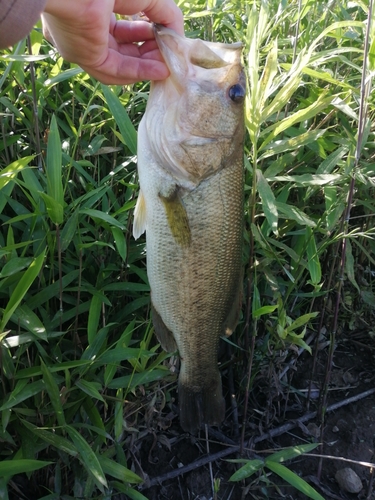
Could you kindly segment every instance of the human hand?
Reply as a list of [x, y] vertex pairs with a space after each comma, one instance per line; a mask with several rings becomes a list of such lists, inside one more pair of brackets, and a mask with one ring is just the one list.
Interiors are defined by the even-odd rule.
[[147, 79], [160, 80], [168, 77], [169, 71], [163, 60], [155, 42], [152, 25], [145, 21], [136, 21], [116, 20], [115, 13], [123, 15], [134, 15], [141, 11], [152, 21], [162, 24], [183, 35], [183, 15], [173, 0], [63, 0], [48, 0], [42, 17], [45, 36], [52, 41], [65, 59], [78, 64], [93, 77], [106, 84], [128, 84]]

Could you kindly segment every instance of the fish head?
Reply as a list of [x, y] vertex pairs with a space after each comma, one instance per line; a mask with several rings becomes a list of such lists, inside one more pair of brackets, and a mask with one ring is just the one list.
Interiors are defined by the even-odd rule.
[[170, 76], [163, 81], [153, 82], [146, 112], [150, 117], [148, 129], [154, 136], [152, 141], [157, 150], [153, 153], [158, 156], [165, 168], [181, 181], [186, 180], [196, 185], [225, 166], [234, 154], [242, 154], [242, 147], [244, 132], [244, 102], [246, 91], [246, 83], [244, 71], [241, 62], [242, 43], [227, 44], [208, 42], [198, 39], [190, 39], [179, 35], [172, 30], [155, 24], [155, 37], [163, 57], [170, 71]]

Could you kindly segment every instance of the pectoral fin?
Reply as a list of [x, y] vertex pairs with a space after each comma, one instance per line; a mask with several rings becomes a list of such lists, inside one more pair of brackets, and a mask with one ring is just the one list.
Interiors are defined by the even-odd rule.
[[174, 352], [178, 350], [173, 334], [167, 327], [164, 323], [161, 317], [157, 311], [152, 303], [151, 304], [152, 320], [156, 335], [163, 349], [168, 352]]
[[164, 205], [166, 213], [168, 224], [172, 234], [178, 244], [182, 247], [186, 247], [190, 245], [191, 239], [191, 233], [187, 213], [178, 193], [177, 187], [170, 196], [163, 196], [160, 192], [159, 196]]
[[137, 239], [145, 232], [146, 228], [146, 204], [144, 196], [142, 190], [140, 190], [136, 205], [134, 212], [133, 233], [134, 238]]

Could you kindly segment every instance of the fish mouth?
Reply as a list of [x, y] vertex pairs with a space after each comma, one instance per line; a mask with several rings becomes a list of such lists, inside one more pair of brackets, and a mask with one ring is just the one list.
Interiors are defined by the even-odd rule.
[[152, 25], [154, 33], [156, 40], [158, 43], [159, 45], [159, 35], [165, 33], [163, 34], [168, 34], [174, 36], [182, 38], [182, 37], [173, 30], [161, 24], [156, 23], [152, 23]]
[[215, 43], [205, 41], [198, 39], [190, 39], [180, 35], [173, 30], [157, 23], [153, 23], [154, 36], [160, 51], [171, 74], [177, 76], [182, 84], [189, 73], [196, 74], [193, 68], [204, 70], [215, 70], [228, 67], [234, 64], [240, 64], [240, 58], [242, 43], [238, 42], [233, 44]]
[[178, 59], [181, 58], [181, 52], [183, 53], [182, 45], [183, 38], [173, 30], [162, 25], [161, 24], [153, 23], [153, 29], [156, 42], [161, 53], [167, 66], [171, 73], [174, 73]]

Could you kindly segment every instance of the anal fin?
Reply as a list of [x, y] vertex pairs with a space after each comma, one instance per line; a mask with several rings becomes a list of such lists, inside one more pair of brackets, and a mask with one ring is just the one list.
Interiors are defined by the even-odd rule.
[[153, 304], [151, 304], [152, 320], [156, 335], [163, 349], [168, 352], [174, 352], [178, 350], [178, 348], [172, 332], [166, 326], [161, 317], [155, 308]]

